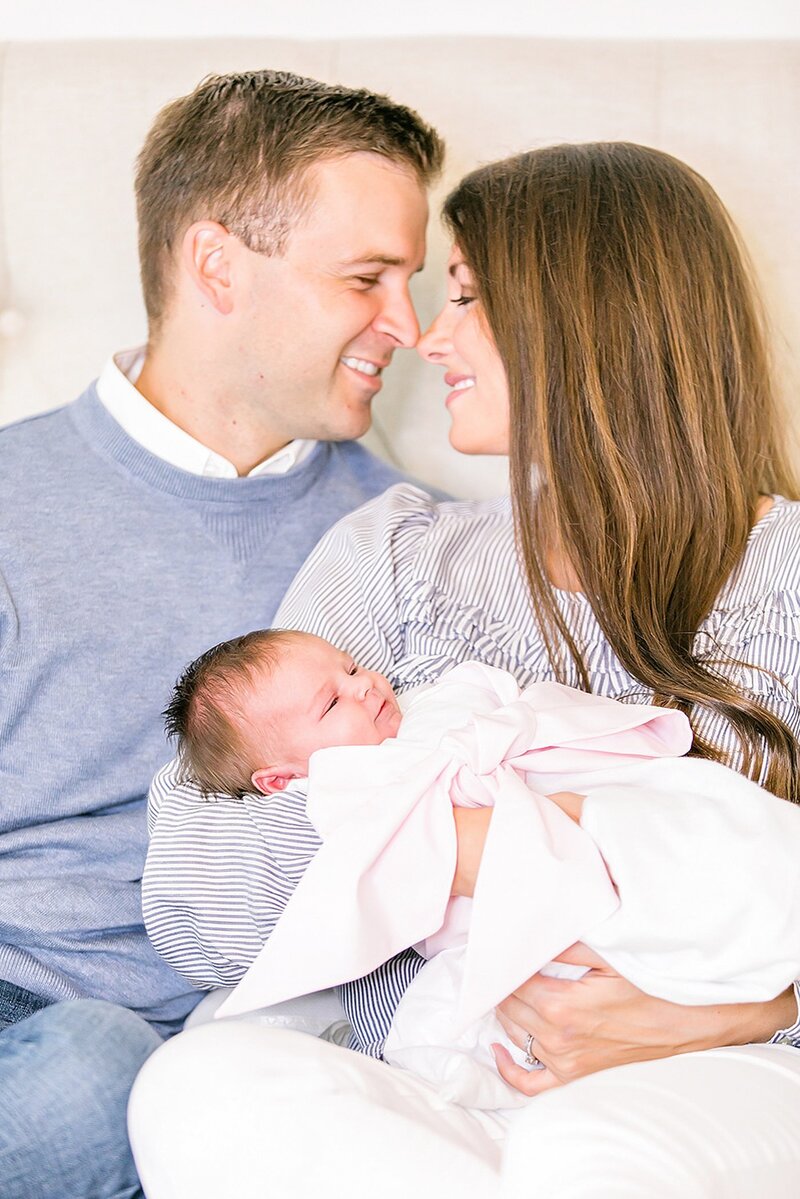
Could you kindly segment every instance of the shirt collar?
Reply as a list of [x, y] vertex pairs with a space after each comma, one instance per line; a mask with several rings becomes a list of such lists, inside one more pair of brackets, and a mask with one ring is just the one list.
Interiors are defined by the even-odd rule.
[[[233, 463], [201, 443], [155, 408], [134, 386], [143, 367], [145, 355], [144, 346], [117, 353], [108, 360], [98, 380], [97, 393], [105, 408], [129, 436], [149, 452], [172, 465], [190, 473], [205, 477], [236, 478], [238, 473]], [[265, 459], [248, 472], [248, 477], [271, 474], [280, 475], [287, 473], [307, 458], [316, 446], [314, 440], [298, 439], [289, 443]]]

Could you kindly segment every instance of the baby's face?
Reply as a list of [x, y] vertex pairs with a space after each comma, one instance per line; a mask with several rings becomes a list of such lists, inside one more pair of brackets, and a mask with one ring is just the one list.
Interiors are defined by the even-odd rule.
[[[254, 702], [257, 709], [266, 698], [269, 742], [276, 747], [282, 759], [304, 777], [307, 773], [309, 756], [317, 749], [346, 745], [374, 745], [396, 735], [402, 717], [391, 686], [383, 675], [359, 667], [350, 656], [320, 638], [304, 634], [293, 640], [282, 661], [270, 673], [263, 690], [258, 687]], [[258, 713], [248, 712], [251, 728], [258, 728]]]

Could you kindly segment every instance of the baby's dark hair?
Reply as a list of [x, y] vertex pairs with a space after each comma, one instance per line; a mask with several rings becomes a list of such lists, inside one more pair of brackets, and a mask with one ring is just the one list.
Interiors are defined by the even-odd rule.
[[264, 763], [250, 761], [251, 751], [243, 727], [245, 716], [244, 705], [256, 682], [256, 671], [273, 670], [281, 659], [282, 652], [298, 634], [290, 630], [260, 629], [223, 642], [204, 652], [187, 667], [175, 685], [169, 704], [163, 713], [167, 735], [176, 738], [182, 780], [194, 780], [206, 795], [216, 793], [240, 796], [255, 790], [251, 781], [252, 772]]

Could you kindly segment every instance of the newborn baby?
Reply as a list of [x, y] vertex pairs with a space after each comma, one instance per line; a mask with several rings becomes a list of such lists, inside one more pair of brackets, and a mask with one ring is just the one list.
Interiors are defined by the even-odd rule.
[[350, 656], [317, 636], [288, 630], [259, 630], [215, 646], [192, 663], [180, 678], [165, 714], [168, 734], [178, 737], [178, 750], [187, 775], [194, 778], [204, 792], [240, 795], [255, 789], [267, 794], [286, 789], [293, 780], [307, 778], [310, 754], [326, 747], [376, 745], [397, 734], [402, 715], [391, 685], [383, 675], [359, 667]]

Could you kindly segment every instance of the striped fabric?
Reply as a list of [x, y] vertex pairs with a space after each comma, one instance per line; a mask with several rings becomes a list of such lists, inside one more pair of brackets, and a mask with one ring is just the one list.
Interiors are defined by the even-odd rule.
[[[553, 677], [519, 568], [508, 501], [437, 504], [415, 487], [400, 484], [342, 521], [327, 534], [301, 571], [280, 608], [276, 624], [315, 632], [347, 650], [363, 665], [386, 673], [398, 691], [434, 680], [456, 663], [475, 658], [513, 673], [522, 685]], [[319, 841], [305, 815], [302, 791], [267, 797], [203, 799], [192, 784], [179, 784], [171, 764], [154, 780], [150, 798], [151, 843], [143, 885], [145, 921], [156, 948], [172, 966], [201, 988], [236, 983], [266, 940]], [[779, 498], [754, 529], [739, 568], [696, 637], [698, 654], [776, 713], [800, 736], [800, 505]], [[365, 979], [341, 987], [341, 998], [354, 1027], [354, 1047], [378, 1057], [398, 999], [422, 963], [410, 950]], [[584, 596], [561, 592], [558, 601], [586, 661], [594, 691], [631, 703], [651, 702], [652, 695], [626, 671], [608, 645]], [[693, 720], [699, 734], [732, 751], [736, 740], [724, 721], [700, 710]], [[775, 1038], [800, 1045], [800, 1023]]]

